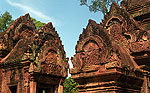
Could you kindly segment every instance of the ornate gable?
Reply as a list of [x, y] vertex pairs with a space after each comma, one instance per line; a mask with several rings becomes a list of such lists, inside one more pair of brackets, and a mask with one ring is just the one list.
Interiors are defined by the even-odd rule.
[[76, 53], [77, 53], [73, 59], [72, 60], [74, 67], [79, 67], [81, 68], [85, 66], [96, 65], [104, 64], [109, 52], [109, 48], [111, 47], [111, 43], [109, 38], [106, 32], [103, 28], [103, 26], [96, 23], [95, 21], [89, 20], [89, 23], [86, 29], [83, 29], [83, 33], [80, 35], [79, 40], [76, 46]]
[[[30, 19], [30, 18], [29, 14], [24, 15], [26, 16], [22, 16], [16, 20], [14, 21], [16, 22], [12, 23], [10, 27], [4, 32], [3, 32], [4, 34], [2, 38], [1, 36], [1, 45], [6, 47], [4, 48], [6, 49], [1, 49], [2, 52], [5, 52], [5, 55], [2, 56], [4, 57], [1, 61], [1, 63], [17, 62], [21, 61], [21, 59], [23, 56], [24, 52], [26, 52], [27, 51], [29, 47], [28, 45], [31, 45], [33, 42], [33, 37], [36, 33], [37, 32], [35, 27], [33, 23]], [[22, 47], [23, 46], [25, 47]]]
[[[86, 29], [83, 29], [83, 33], [80, 36], [76, 46], [76, 54], [72, 58], [73, 68], [69, 70], [71, 74], [75, 81], [79, 83], [79, 92], [87, 93], [88, 92], [114, 92], [114, 93], [119, 91], [124, 92], [140, 92], [141, 90], [142, 85], [143, 81], [143, 71], [140, 69], [139, 62], [141, 65], [142, 61], [141, 63], [136, 60], [135, 60], [137, 52], [142, 52], [144, 54], [142, 51], [147, 51], [146, 53], [149, 51], [149, 43], [148, 38], [149, 36], [148, 31], [146, 31], [144, 27], [139, 24], [124, 8], [120, 8], [115, 2], [113, 2], [110, 9], [110, 12], [105, 15], [103, 20], [102, 23], [98, 24], [90, 19]], [[125, 86], [121, 86], [125, 84], [129, 87], [128, 88], [124, 90]], [[115, 85], [118, 87], [113, 87]], [[131, 91], [129, 90], [127, 89], [131, 89]], [[135, 86], [132, 85], [134, 84]]]
[[[66, 59], [66, 55], [64, 49], [63, 45], [62, 47], [62, 42], [56, 31], [52, 24], [53, 23], [49, 23], [44, 26], [38, 31], [36, 29], [30, 18], [29, 14], [24, 15], [26, 16], [22, 16], [16, 20], [15, 21], [5, 33], [4, 31], [5, 34], [2, 41], [4, 43], [4, 47], [8, 47], [5, 49], [8, 51], [8, 55], [5, 56], [1, 61], [1, 63], [5, 64], [8, 63], [16, 64], [21, 62], [29, 60], [35, 62], [34, 64], [37, 64], [36, 69], [32, 70], [33, 71], [50, 74], [56, 74], [66, 76], [67, 74], [66, 70], [68, 67], [68, 62], [67, 64], [68, 59]], [[44, 63], [47, 59], [48, 63]], [[47, 66], [42, 66], [45, 65]]]
[[[140, 66], [142, 63], [138, 61], [137, 62], [137, 58], [140, 57], [144, 60], [147, 60], [149, 59], [149, 56], [146, 57], [146, 59], [143, 59], [144, 55], [148, 55], [150, 50], [149, 46], [150, 46], [149, 40], [150, 40], [149, 23], [147, 23], [148, 21], [148, 16], [145, 15], [145, 17], [139, 16], [138, 20], [139, 19], [145, 20], [145, 22], [140, 20], [137, 21], [137, 18], [133, 18], [133, 16], [128, 12], [127, 12], [126, 8], [118, 8], [120, 7], [115, 3], [113, 2], [110, 9], [110, 12], [106, 15], [105, 16], [103, 21], [102, 24], [107, 30], [108, 34], [109, 35], [111, 40], [113, 40], [112, 42], [121, 46], [125, 48], [129, 54], [136, 58], [134, 59], [137, 63], [138, 64], [140, 63]], [[137, 53], [141, 53], [141, 55], [136, 55]], [[124, 4], [125, 4], [125, 0], [121, 3]], [[123, 5], [121, 6], [123, 7]], [[143, 61], [145, 62], [147, 61]]]
[[[110, 25], [109, 27], [107, 26], [104, 28], [101, 24], [97, 24], [95, 21], [89, 20], [89, 22], [86, 28], [87, 29], [83, 29], [83, 33], [80, 36], [76, 46], [76, 53], [72, 59], [73, 66], [76, 68], [77, 67], [81, 68], [79, 69], [84, 69], [84, 67], [94, 65], [100, 65], [102, 66], [113, 63], [114, 62], [118, 62], [118, 67], [122, 66], [124, 65], [129, 66], [132, 68], [137, 68], [138, 66], [130, 55], [129, 45], [127, 44], [131, 43], [127, 40], [131, 38], [128, 38], [128, 33], [127, 35], [123, 34], [122, 27], [122, 22], [116, 19], [111, 18], [113, 19], [106, 24]], [[123, 54], [125, 53], [126, 55]]]
[[[79, 92], [87, 93], [88, 92], [99, 92], [118, 91], [122, 91], [127, 92], [129, 90], [123, 90], [123, 89], [122, 85], [126, 82], [128, 86], [131, 86], [131, 87], [127, 87], [133, 89], [132, 92], [134, 91], [138, 92], [141, 90], [135, 88], [135, 87], [130, 85], [132, 85], [133, 81], [135, 85], [135, 82], [137, 86], [139, 89], [142, 85], [142, 81], [143, 82], [140, 78], [142, 78], [143, 77], [141, 72], [137, 71], [140, 76], [137, 76], [136, 70], [138, 69], [138, 66], [131, 56], [129, 51], [127, 47], [129, 43], [126, 43], [127, 39], [123, 36], [122, 35], [123, 30], [122, 32], [121, 26], [120, 26], [122, 22], [119, 22], [113, 19], [112, 21], [116, 21], [113, 23], [107, 23], [113, 25], [110, 25], [110, 30], [106, 29], [106, 26], [103, 26], [103, 24], [98, 24], [94, 21], [90, 20], [86, 28], [87, 29], [83, 29], [83, 33], [80, 36], [76, 46], [76, 54], [71, 59], [71, 60], [73, 64], [73, 68], [70, 69], [70, 71], [72, 78], [76, 80], [75, 81], [79, 83]], [[119, 86], [119, 90], [112, 86], [115, 85]], [[138, 81], [137, 83], [134, 79], [138, 77], [139, 79], [135, 79]], [[130, 79], [128, 80], [126, 79], [125, 81], [123, 80], [128, 77]], [[107, 91], [106, 88], [110, 88]], [[129, 73], [125, 73], [128, 72], [129, 70]], [[117, 90], [112, 90], [115, 89]]]
[[41, 69], [41, 73], [44, 73], [58, 75], [67, 76], [67, 68], [69, 67], [68, 62], [68, 58], [66, 58], [66, 56], [63, 45], [62, 44], [62, 40], [61, 42], [60, 38], [55, 30], [55, 29], [52, 24], [53, 23], [49, 23], [47, 24], [40, 29], [39, 32], [37, 39], [34, 44], [35, 44], [36, 47], [37, 45], [37, 49], [34, 51], [37, 52], [36, 60], [39, 61], [42, 68]]
[[19, 92], [28, 93], [33, 93], [42, 92], [43, 90], [47, 93], [53, 93], [54, 91], [60, 93], [63, 91], [62, 84], [63, 80], [68, 76], [68, 67], [69, 69], [68, 58], [67, 59], [66, 56], [62, 42], [57, 32], [53, 26], [52, 23], [45, 24], [38, 32], [28, 13], [24, 16], [22, 16], [16, 20], [15, 21], [5, 32], [1, 32], [0, 34], [4, 36], [0, 36], [0, 51], [1, 53], [0, 58], [1, 56], [0, 63], [0, 72], [1, 76], [0, 87], [2, 93], [10, 93], [14, 92], [21, 93]]

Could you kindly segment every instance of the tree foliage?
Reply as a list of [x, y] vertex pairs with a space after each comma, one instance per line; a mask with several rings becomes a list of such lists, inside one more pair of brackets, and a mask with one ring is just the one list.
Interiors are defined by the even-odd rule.
[[77, 90], [76, 86], [79, 84], [77, 83], [70, 77], [68, 78], [66, 78], [63, 84], [64, 89], [63, 87], [63, 93], [78, 93]]
[[80, 0], [81, 4], [79, 5], [83, 6], [81, 5], [85, 5], [90, 8], [88, 9], [92, 12], [96, 12], [100, 11], [105, 15], [107, 13], [110, 6], [112, 2], [120, 3], [118, 2], [122, 0]]
[[44, 25], [46, 24], [44, 23], [43, 23], [39, 21], [38, 22], [35, 18], [31, 18], [31, 19], [34, 23], [37, 29], [39, 29]]
[[13, 22], [12, 18], [12, 14], [11, 16], [10, 14], [7, 10], [4, 14], [0, 14], [0, 32], [2, 32], [6, 30], [11, 24]]
[[[13, 20], [12, 19], [12, 15], [10, 15], [10, 14], [7, 10], [4, 14], [0, 14], [0, 32], [2, 32], [8, 29], [8, 28], [11, 24], [11, 23], [15, 21]], [[31, 18], [31, 21], [32, 19], [37, 29], [41, 28], [44, 24], [45, 26], [45, 23], [43, 23], [39, 21], [38, 22], [35, 18]]]

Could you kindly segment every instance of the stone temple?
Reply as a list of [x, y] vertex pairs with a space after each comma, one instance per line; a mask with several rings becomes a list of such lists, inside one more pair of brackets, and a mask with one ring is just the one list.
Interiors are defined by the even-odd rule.
[[[87, 26], [79, 37], [79, 39], [75, 48], [76, 52], [74, 56], [71, 59], [73, 66], [69, 71], [73, 79], [79, 84], [77, 87], [79, 93], [150, 93], [150, 0], [123, 0], [121, 3], [121, 8], [117, 3], [113, 2], [108, 13], [104, 17], [104, 18], [100, 24], [90, 19]], [[65, 79], [68, 75], [69, 66], [65, 51], [59, 36], [52, 24], [53, 23], [49, 23], [37, 30], [34, 24], [31, 19], [29, 14], [24, 15], [17, 19], [16, 19], [6, 31], [0, 33], [0, 93], [63, 93], [63, 83]]]
[[71, 59], [73, 66], [70, 70], [71, 77], [79, 84], [78, 88], [80, 93], [150, 93], [150, 0], [123, 0], [121, 3], [121, 9], [114, 1], [112, 4], [108, 13], [104, 17], [101, 23], [99, 24], [92, 20], [90, 20], [87, 26], [79, 37], [79, 39], [75, 48], [76, 49], [76, 53]]
[[53, 93], [63, 93], [63, 85], [62, 85], [64, 80], [67, 76], [69, 66], [68, 62], [68, 58], [66, 58], [66, 56], [62, 42], [55, 29], [52, 24], [53, 23], [49, 23], [45, 25], [38, 31], [36, 30], [35, 26], [31, 20], [29, 14], [24, 15], [26, 16], [22, 16], [16, 20], [15, 21], [6, 31], [0, 33], [0, 69], [0, 93]]

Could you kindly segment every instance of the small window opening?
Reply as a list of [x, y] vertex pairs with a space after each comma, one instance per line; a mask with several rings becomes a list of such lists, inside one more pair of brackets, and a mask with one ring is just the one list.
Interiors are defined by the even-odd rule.
[[42, 90], [42, 93], [46, 93], [46, 91], [44, 90]]
[[17, 86], [10, 86], [9, 88], [11, 92], [12, 93], [17, 93]]
[[50, 93], [50, 89], [46, 88], [40, 88], [39, 90], [38, 88], [38, 93]]

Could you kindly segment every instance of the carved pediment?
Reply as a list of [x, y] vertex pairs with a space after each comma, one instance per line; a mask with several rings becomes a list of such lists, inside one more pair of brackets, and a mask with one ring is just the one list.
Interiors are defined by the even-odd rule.
[[36, 72], [44, 74], [48, 74], [61, 76], [66, 77], [67, 75], [67, 70], [69, 67], [68, 63], [68, 59], [66, 57], [65, 51], [59, 36], [52, 24], [53, 23], [49, 23], [45, 25], [38, 31], [36, 29], [34, 24], [31, 20], [29, 14], [24, 15], [26, 16], [22, 16], [16, 20], [15, 21], [10, 27], [8, 30], [3, 33], [4, 35], [0, 40], [1, 44], [0, 49], [1, 47], [0, 51], [6, 53], [6, 51], [1, 51], [2, 50], [8, 50], [8, 52], [1, 61], [1, 65], [7, 67], [7, 66], [15, 64], [15, 66], [20, 64], [23, 62], [29, 62], [30, 64], [30, 72]]
[[103, 28], [104, 27], [91, 20], [89, 20], [89, 23], [86, 29], [84, 29], [82, 34], [81, 34], [78, 42], [76, 46], [76, 54], [73, 59], [72, 57], [73, 66], [75, 67], [79, 67], [81, 68], [86, 66], [95, 65], [101, 65], [105, 63], [106, 61], [106, 59], [110, 50], [109, 48], [111, 47], [111, 43], [107, 33], [106, 34], [106, 30]]
[[86, 29], [84, 29], [82, 34], [80, 36], [76, 46], [76, 53], [72, 59], [72, 61], [74, 68], [78, 68], [82, 70], [88, 66], [93, 65], [100, 65], [102, 66], [112, 63], [118, 64], [114, 66], [116, 66], [120, 68], [124, 65], [128, 66], [132, 68], [136, 68], [138, 67], [134, 60], [133, 59], [130, 54], [129, 45], [130, 42], [132, 42], [131, 39], [132, 39], [136, 40], [135, 36], [130, 33], [126, 32], [124, 32], [122, 28], [123, 28], [124, 25], [123, 20], [117, 19], [117, 17], [114, 17], [107, 21], [107, 26], [106, 30], [104, 25], [104, 27], [101, 25], [91, 20], [89, 20], [89, 24], [87, 25]]

